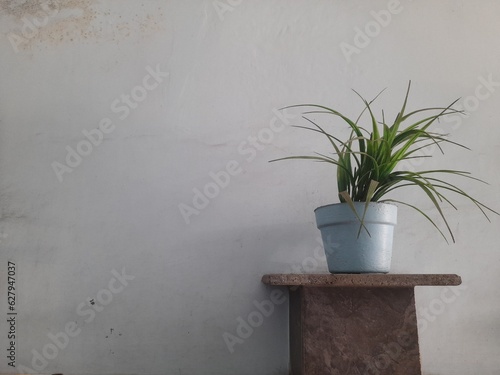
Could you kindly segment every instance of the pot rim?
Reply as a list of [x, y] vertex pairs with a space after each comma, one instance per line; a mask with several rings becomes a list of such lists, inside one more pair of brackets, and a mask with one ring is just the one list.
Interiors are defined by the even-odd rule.
[[[334, 203], [321, 206], [318, 207], [314, 209], [314, 213], [315, 212], [320, 209], [335, 206], [344, 205], [348, 205], [348, 203], [346, 202], [337, 202], [339, 203]], [[375, 202], [371, 201], [370, 203], [369, 201], [369, 205], [373, 204], [376, 205], [386, 205], [393, 206], [397, 207], [397, 205], [393, 203], [383, 202]], [[367, 202], [363, 202], [357, 201], [352, 203], [356, 204], [364, 204]]]

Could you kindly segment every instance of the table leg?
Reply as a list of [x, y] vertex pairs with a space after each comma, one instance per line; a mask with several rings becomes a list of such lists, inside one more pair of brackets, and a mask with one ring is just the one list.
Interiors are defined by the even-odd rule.
[[290, 350], [292, 375], [421, 375], [414, 293], [414, 288], [394, 288], [310, 287], [303, 286], [290, 290]]

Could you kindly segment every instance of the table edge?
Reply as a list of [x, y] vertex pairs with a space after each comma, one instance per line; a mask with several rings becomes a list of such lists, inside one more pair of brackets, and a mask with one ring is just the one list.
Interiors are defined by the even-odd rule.
[[261, 280], [263, 284], [278, 286], [293, 286], [316, 287], [376, 287], [399, 288], [422, 286], [459, 286], [462, 282], [461, 277], [456, 274], [264, 274]]

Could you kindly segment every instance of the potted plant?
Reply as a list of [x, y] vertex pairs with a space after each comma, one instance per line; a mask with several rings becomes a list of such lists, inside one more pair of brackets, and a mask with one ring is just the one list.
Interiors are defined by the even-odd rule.
[[[383, 111], [381, 119], [377, 119], [372, 110], [372, 103], [380, 94], [369, 102], [356, 92], [364, 104], [361, 114], [354, 120], [335, 110], [322, 105], [310, 104], [293, 105], [285, 108], [299, 107], [304, 108], [303, 116], [309, 126], [295, 126], [320, 134], [326, 138], [332, 148], [332, 154], [316, 153], [312, 155], [284, 157], [270, 161], [301, 159], [327, 163], [336, 168], [339, 203], [319, 207], [315, 211], [317, 225], [321, 232], [329, 269], [333, 273], [389, 273], [392, 253], [393, 229], [397, 220], [397, 204], [411, 207], [431, 222], [448, 243], [447, 237], [433, 219], [416, 205], [404, 201], [388, 198], [388, 194], [399, 188], [414, 186], [423, 191], [439, 214], [450, 237], [456, 242], [442, 208], [443, 203], [456, 207], [448, 197], [452, 193], [470, 200], [489, 220], [487, 212], [498, 213], [472, 197], [453, 183], [446, 181], [446, 175], [484, 182], [472, 176], [469, 172], [448, 169], [426, 170], [416, 172], [397, 169], [401, 162], [431, 156], [419, 154], [422, 149], [434, 145], [444, 154], [441, 144], [449, 144], [467, 149], [468, 148], [447, 138], [445, 134], [430, 131], [431, 126], [443, 116], [462, 112], [452, 108], [458, 99], [446, 107], [423, 108], [406, 113], [406, 109], [411, 84], [410, 80], [401, 109], [392, 123], [387, 123]], [[326, 114], [338, 118], [348, 126], [351, 135], [342, 141], [332, 132], [328, 132], [309, 117], [315, 114]], [[361, 126], [360, 121], [365, 112], [368, 118], [369, 128]]]

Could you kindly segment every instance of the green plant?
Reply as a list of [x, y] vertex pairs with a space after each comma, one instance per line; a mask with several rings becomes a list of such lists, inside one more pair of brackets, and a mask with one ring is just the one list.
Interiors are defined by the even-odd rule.
[[[448, 243], [448, 241], [442, 230], [438, 226], [427, 214], [413, 204], [393, 199], [381, 199], [399, 187], [416, 186], [421, 189], [432, 202], [443, 221], [453, 241], [456, 241], [441, 206], [445, 202], [458, 209], [445, 194], [451, 192], [467, 198], [474, 203], [490, 222], [487, 212], [498, 213], [469, 195], [455, 185], [442, 179], [442, 175], [452, 175], [484, 182], [472, 176], [469, 172], [449, 169], [427, 170], [417, 172], [396, 170], [399, 163], [405, 160], [431, 157], [431, 155], [419, 155], [418, 151], [434, 144], [444, 154], [441, 144], [446, 143], [467, 149], [464, 145], [451, 141], [445, 137], [448, 135], [429, 131], [430, 126], [445, 115], [464, 112], [452, 108], [458, 99], [446, 107], [436, 107], [420, 109], [406, 113], [406, 108], [411, 85], [410, 80], [402, 107], [392, 124], [387, 124], [382, 110], [382, 120], [378, 121], [373, 113], [371, 105], [384, 90], [369, 102], [354, 90], [364, 103], [364, 108], [355, 121], [335, 110], [321, 105], [311, 104], [303, 104], [290, 106], [283, 108], [305, 107], [311, 109], [303, 113], [303, 118], [314, 127], [302, 126], [294, 126], [323, 134], [327, 138], [334, 151], [331, 156], [319, 153], [312, 156], [293, 156], [276, 159], [270, 162], [293, 159], [303, 159], [329, 163], [337, 167], [337, 182], [340, 201], [348, 203], [360, 221], [360, 232], [363, 226], [363, 221], [369, 202], [390, 202], [399, 203], [414, 209], [424, 216], [442, 235]], [[312, 114], [329, 114], [340, 118], [348, 125], [351, 131], [348, 139], [344, 141], [326, 131], [319, 125], [308, 117]], [[371, 131], [358, 124], [365, 112], [368, 112]], [[356, 212], [353, 202], [366, 202], [365, 209], [361, 215]]]

